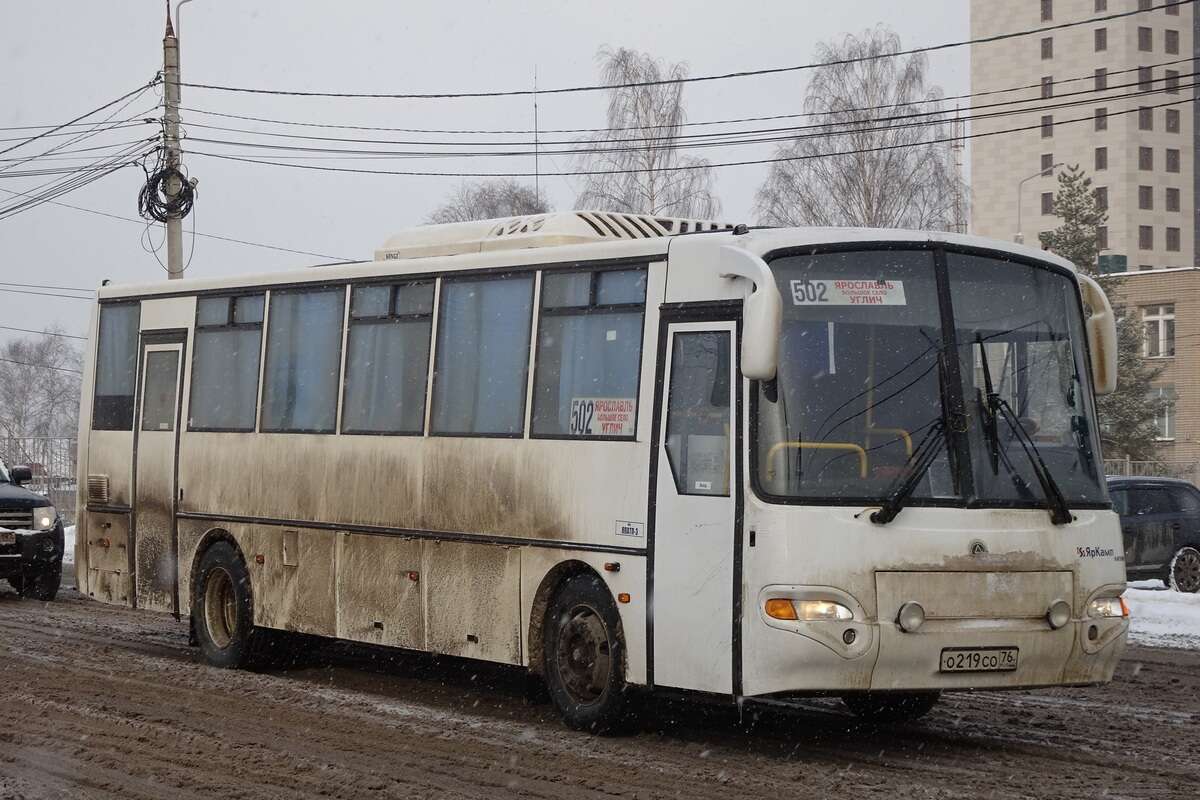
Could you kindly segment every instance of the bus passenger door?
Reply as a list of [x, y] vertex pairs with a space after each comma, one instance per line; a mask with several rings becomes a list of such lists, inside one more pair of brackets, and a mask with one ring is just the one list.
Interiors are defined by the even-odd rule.
[[137, 606], [179, 614], [179, 610], [175, 516], [176, 508], [176, 462], [183, 353], [183, 336], [144, 334], [141, 361], [142, 389], [135, 429], [135, 484], [133, 510], [134, 583]]
[[661, 415], [655, 444], [657, 457], [653, 545], [652, 634], [653, 684], [727, 694], [734, 691], [735, 503], [738, 469], [734, 444], [736, 371], [733, 357], [736, 327], [733, 321], [668, 323], [661, 359], [665, 360], [659, 407]]

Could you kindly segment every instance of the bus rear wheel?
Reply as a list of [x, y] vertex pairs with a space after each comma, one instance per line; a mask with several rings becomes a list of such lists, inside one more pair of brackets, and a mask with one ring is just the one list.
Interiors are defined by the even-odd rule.
[[193, 591], [191, 612], [194, 631], [204, 659], [211, 665], [224, 668], [238, 668], [250, 665], [254, 635], [252, 598], [249, 574], [239, 554], [230, 543], [221, 540], [208, 548], [201, 558]]
[[549, 695], [569, 728], [596, 733], [618, 732], [630, 722], [626, 710], [625, 654], [618, 611], [606, 586], [600, 578], [589, 573], [570, 577], [558, 590], [548, 608], [544, 621], [544, 674]]
[[857, 717], [867, 722], [880, 723], [895, 723], [912, 722], [926, 715], [936, 704], [940, 697], [940, 692], [888, 692], [845, 695], [842, 700], [848, 709]]

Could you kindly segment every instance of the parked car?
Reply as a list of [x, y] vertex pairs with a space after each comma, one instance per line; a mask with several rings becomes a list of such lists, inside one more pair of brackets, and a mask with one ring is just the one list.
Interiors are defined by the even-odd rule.
[[31, 469], [24, 466], [7, 467], [0, 460], [0, 578], [6, 579], [21, 596], [42, 600], [53, 600], [61, 583], [64, 536], [63, 521], [48, 498], [21, 486], [32, 479]]
[[1200, 490], [1187, 481], [1165, 478], [1109, 477], [1108, 484], [1114, 507], [1120, 516], [1125, 550], [1127, 577], [1131, 580], [1160, 578], [1170, 587], [1182, 592], [1194, 593], [1200, 590]]

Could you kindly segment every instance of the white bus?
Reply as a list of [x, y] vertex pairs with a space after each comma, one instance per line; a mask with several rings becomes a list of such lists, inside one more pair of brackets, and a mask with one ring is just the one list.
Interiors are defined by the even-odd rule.
[[413, 229], [389, 240], [372, 260], [290, 272], [100, 288], [81, 408], [78, 585], [94, 599], [188, 616], [205, 660], [226, 668], [248, 664], [285, 631], [518, 665], [541, 677], [568, 725], [597, 731], [619, 723], [635, 687], [682, 689], [734, 699], [834, 693], [860, 715], [907, 719], [928, 711], [941, 691], [1094, 684], [1110, 680], [1126, 639], [1123, 548], [1102, 473], [1093, 396], [1115, 386], [1115, 332], [1111, 306], [1098, 286], [1057, 256], [1019, 246], [952, 234], [846, 229], [767, 229], [612, 213], [573, 212]]

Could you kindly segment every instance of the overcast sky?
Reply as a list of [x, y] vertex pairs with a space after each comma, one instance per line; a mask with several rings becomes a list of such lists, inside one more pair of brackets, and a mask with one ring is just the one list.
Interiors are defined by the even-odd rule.
[[[637, 48], [669, 61], [685, 61], [693, 75], [808, 63], [817, 44], [880, 23], [897, 30], [906, 48], [960, 40], [968, 37], [968, 3], [958, 0], [874, 0], [713, 3], [619, 0], [607, 2], [436, 3], [294, 0], [195, 0], [184, 8], [180, 31], [183, 82], [300, 90], [398, 93], [513, 89], [531, 86], [535, 65], [541, 88], [597, 83], [596, 51], [604, 46]], [[420, 223], [459, 179], [335, 174], [229, 162], [185, 155], [188, 172], [200, 181], [195, 214], [185, 221], [184, 252], [191, 250], [192, 230], [346, 258], [369, 258], [374, 248], [399, 229]], [[57, 124], [96, 107], [148, 81], [160, 67], [164, 11], [159, 0], [0, 0], [0, 126]], [[141, 243], [144, 227], [45, 203], [0, 222], [0, 281], [92, 287], [106, 277], [117, 282], [150, 281], [166, 274]], [[533, 110], [529, 98], [403, 101], [354, 99], [336, 100], [242, 95], [184, 87], [183, 107], [291, 120], [415, 128], [530, 128]], [[796, 112], [802, 108], [804, 73], [688, 85], [684, 94], [690, 121]], [[317, 262], [320, 258], [198, 238], [187, 276], [195, 277], [284, 269]], [[73, 334], [85, 330], [87, 302], [0, 292], [0, 325], [40, 329], [57, 324]], [[129, 167], [60, 199], [65, 203], [134, 218], [142, 171]], [[540, 98], [539, 129], [603, 126], [606, 95], [583, 93]], [[750, 220], [754, 192], [765, 174], [765, 167], [719, 169], [715, 183], [728, 221]], [[931, 78], [949, 94], [969, 92], [967, 47], [932, 55]], [[418, 161], [417, 167], [437, 170], [532, 168], [531, 158]], [[251, 137], [202, 129], [193, 123], [279, 129], [183, 112], [190, 137]], [[541, 185], [556, 209], [572, 208], [577, 186], [568, 178], [548, 178]], [[703, 152], [711, 160], [770, 156], [769, 144]], [[29, 192], [50, 179], [0, 176], [0, 189]], [[147, 128], [113, 132], [103, 142], [129, 141], [154, 134]], [[394, 169], [412, 169], [410, 161], [327, 163]], [[159, 99], [152, 89], [120, 115], [144, 112]], [[64, 140], [56, 139], [4, 155], [33, 155]], [[566, 161], [542, 158], [542, 170], [568, 170]], [[78, 163], [42, 161], [12, 167], [16, 169]], [[391, 138], [400, 134], [347, 133], [352, 136]], [[161, 225], [151, 231], [155, 244], [162, 240]], [[33, 132], [1, 131], [0, 139]], [[0, 341], [18, 335], [0, 329]], [[0, 207], [13, 198], [0, 191]]]

